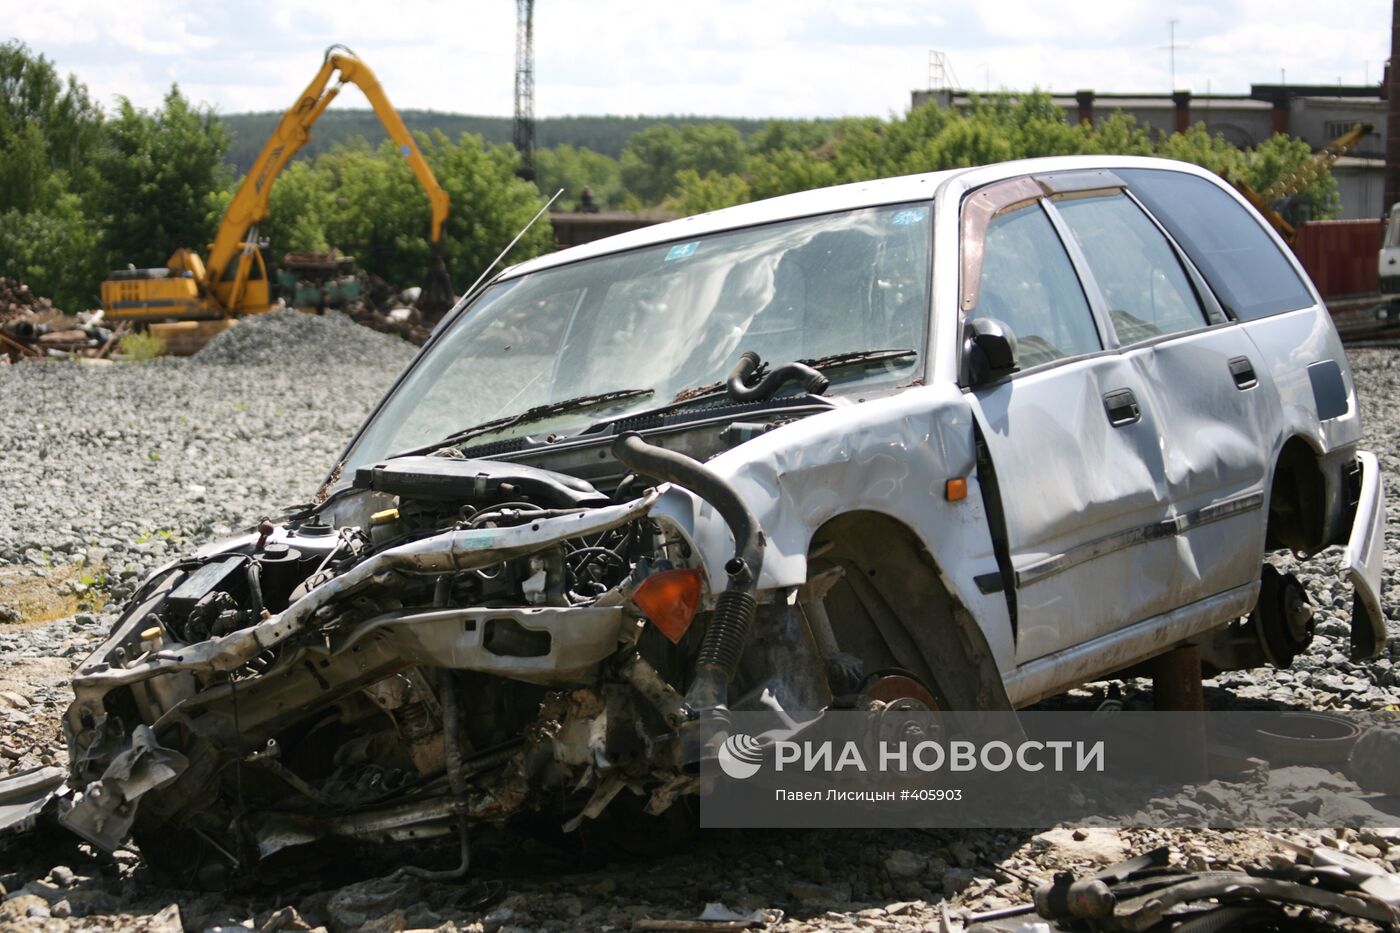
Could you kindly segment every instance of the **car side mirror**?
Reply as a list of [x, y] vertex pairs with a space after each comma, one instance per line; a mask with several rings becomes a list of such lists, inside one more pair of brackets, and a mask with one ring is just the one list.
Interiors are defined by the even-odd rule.
[[1016, 337], [1007, 324], [994, 318], [980, 317], [968, 321], [965, 328], [964, 354], [967, 384], [973, 386], [993, 382], [1018, 371], [1019, 363]]

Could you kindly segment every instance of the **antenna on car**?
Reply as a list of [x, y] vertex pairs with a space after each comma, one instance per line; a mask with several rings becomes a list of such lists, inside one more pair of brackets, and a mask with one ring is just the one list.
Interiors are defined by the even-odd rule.
[[474, 292], [533, 225], [552, 205], [562, 194], [564, 189], [560, 188], [549, 200], [519, 232], [464, 293], [458, 303], [459, 307]]

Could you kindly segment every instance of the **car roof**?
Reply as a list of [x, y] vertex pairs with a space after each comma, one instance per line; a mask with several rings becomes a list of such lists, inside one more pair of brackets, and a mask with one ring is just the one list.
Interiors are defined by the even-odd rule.
[[755, 225], [858, 208], [932, 199], [945, 184], [956, 179], [966, 182], [965, 187], [975, 187], [1002, 179], [1029, 174], [1080, 169], [1151, 168], [1185, 171], [1219, 181], [1213, 174], [1192, 164], [1166, 159], [1138, 157], [1090, 155], [1036, 158], [850, 183], [788, 194], [644, 227], [530, 259], [508, 268], [496, 277], [498, 281], [598, 256]]

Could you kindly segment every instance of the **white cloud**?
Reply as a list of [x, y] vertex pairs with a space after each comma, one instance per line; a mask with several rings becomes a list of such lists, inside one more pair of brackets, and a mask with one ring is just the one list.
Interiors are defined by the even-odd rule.
[[[1275, 82], [1281, 64], [1292, 82], [1361, 81], [1366, 72], [1375, 80], [1388, 50], [1389, 5], [1382, 0], [1357, 0], [1320, 7], [1310, 0], [1121, 0], [1115, 3], [1048, 4], [1042, 0], [984, 0], [976, 5], [914, 4], [901, 0], [719, 0], [686, 6], [623, 0], [538, 0], [536, 12], [536, 107], [540, 116], [573, 113], [707, 113], [737, 115], [883, 114], [906, 107], [909, 89], [926, 84], [927, 50], [944, 49], [967, 86], [1123, 91], [1169, 89], [1166, 18], [1178, 17], [1177, 85], [1198, 91], [1244, 91], [1251, 82]], [[105, 104], [120, 92], [143, 106], [156, 105], [172, 81], [223, 111], [279, 110], [289, 105], [316, 71], [325, 45], [342, 41], [365, 57], [398, 107], [507, 115], [512, 110], [515, 4], [504, 1], [403, 0], [394, 6], [379, 0], [248, 0], [236, 5], [187, 5], [173, 0], [29, 2], [0, 0], [0, 14], [12, 34], [79, 76]], [[335, 106], [363, 106], [363, 99], [349, 90]]]

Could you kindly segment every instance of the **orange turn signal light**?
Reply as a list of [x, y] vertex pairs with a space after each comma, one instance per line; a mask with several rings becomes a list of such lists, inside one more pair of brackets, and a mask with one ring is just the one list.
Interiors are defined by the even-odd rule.
[[703, 585], [702, 570], [692, 568], [658, 571], [645, 578], [633, 594], [632, 601], [661, 632], [673, 643], [679, 643], [691, 624], [699, 606]]
[[959, 501], [966, 498], [967, 494], [967, 480], [963, 477], [956, 477], [947, 480], [945, 486], [945, 498], [949, 501]]

